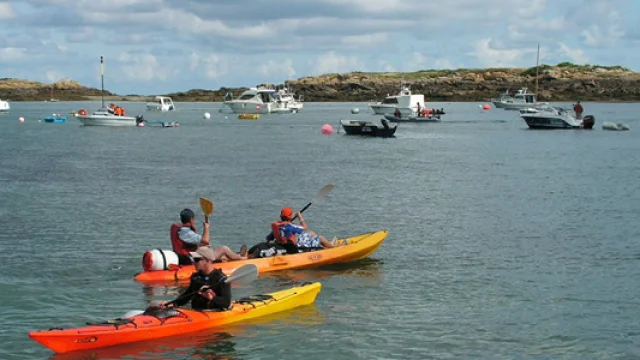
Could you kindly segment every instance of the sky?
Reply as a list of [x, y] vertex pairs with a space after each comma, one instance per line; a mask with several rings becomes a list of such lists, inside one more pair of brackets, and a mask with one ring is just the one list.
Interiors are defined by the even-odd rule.
[[416, 71], [426, 69], [508, 67], [535, 67], [537, 43], [540, 43], [540, 62], [550, 64], [569, 61], [579, 64], [621, 65], [636, 71], [640, 70], [640, 0], [342, 0], [251, 0], [0, 0], [0, 76], [50, 82], [68, 78], [92, 87], [100, 88], [100, 55], [105, 58], [105, 89], [120, 94], [157, 94], [198, 89], [251, 86], [265, 83], [280, 84], [286, 80], [337, 72]]

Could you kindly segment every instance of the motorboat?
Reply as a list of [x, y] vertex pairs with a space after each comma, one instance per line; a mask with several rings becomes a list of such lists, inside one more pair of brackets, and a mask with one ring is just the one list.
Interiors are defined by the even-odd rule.
[[120, 126], [118, 127], [127, 126], [137, 126], [145, 121], [141, 114], [135, 117], [118, 115], [113, 114], [109, 109], [103, 108], [89, 114], [81, 110], [75, 117], [86, 126]]
[[384, 118], [389, 121], [397, 123], [400, 122], [414, 122], [418, 123], [423, 122], [440, 122], [442, 119], [442, 115], [445, 115], [444, 109], [438, 109], [425, 108], [419, 113], [414, 113], [404, 116], [399, 112], [392, 114], [384, 114]]
[[281, 108], [281, 103], [277, 102], [278, 95], [276, 90], [268, 87], [253, 87], [243, 92], [237, 99], [231, 99], [224, 102], [223, 104], [229, 108], [233, 113], [252, 114], [266, 114], [271, 113], [275, 109]]
[[153, 111], [157, 111], [166, 112], [175, 110], [175, 105], [170, 97], [162, 96], [155, 96], [154, 101], [152, 102], [148, 102], [146, 105], [147, 110]]
[[369, 103], [369, 105], [374, 112], [374, 114], [393, 114], [398, 109], [402, 115], [409, 115], [418, 111], [418, 108], [424, 108], [424, 95], [413, 94], [408, 86], [402, 81], [400, 93], [393, 95], [388, 95], [380, 102]]
[[303, 109], [303, 96], [299, 96], [297, 101], [295, 97], [294, 93], [290, 92], [288, 88], [285, 87], [277, 91], [274, 96], [275, 102], [279, 105], [270, 112], [277, 113], [297, 113]]
[[9, 112], [10, 108], [9, 102], [4, 100], [1, 100], [0, 98], [0, 113], [5, 112]]
[[534, 93], [530, 93], [527, 88], [523, 88], [518, 90], [515, 95], [511, 96], [509, 88], [497, 99], [492, 99], [491, 101], [495, 107], [507, 110], [518, 110], [530, 107], [537, 102], [537, 95]]
[[595, 117], [591, 115], [586, 115], [581, 119], [577, 119], [570, 110], [543, 103], [532, 107], [525, 108], [520, 110], [520, 116], [526, 123], [530, 129], [592, 129], [595, 123]]
[[377, 137], [393, 137], [397, 129], [398, 125], [391, 127], [386, 119], [380, 119], [380, 125], [374, 123], [370, 121], [358, 120], [339, 120], [342, 127], [348, 135], [359, 135]]

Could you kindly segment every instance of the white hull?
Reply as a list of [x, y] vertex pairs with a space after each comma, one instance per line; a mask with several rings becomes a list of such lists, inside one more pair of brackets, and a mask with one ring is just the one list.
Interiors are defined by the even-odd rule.
[[154, 102], [150, 102], [146, 104], [147, 111], [154, 111], [167, 112], [175, 110], [175, 106], [171, 98], [162, 96], [156, 96]]
[[0, 113], [3, 112], [8, 112], [10, 110], [10, 106], [8, 102], [0, 100]]
[[76, 118], [86, 126], [107, 126], [114, 127], [133, 126], [137, 126], [137, 122], [135, 117], [123, 116], [117, 116], [109, 114], [95, 113], [90, 115], [77, 115]]
[[520, 116], [526, 123], [529, 128], [534, 129], [576, 129], [583, 128], [583, 119], [576, 119], [570, 112], [565, 109], [544, 104], [536, 108], [528, 108], [520, 110]]
[[385, 114], [394, 114], [396, 108], [399, 109], [402, 115], [409, 115], [417, 111], [417, 107], [413, 108], [405, 107], [397, 107], [393, 105], [384, 104], [380, 103], [373, 103], [369, 105], [374, 112], [374, 114], [384, 115]]
[[518, 110], [528, 108], [533, 106], [535, 104], [531, 103], [524, 103], [506, 102], [494, 101], [492, 102], [496, 108], [508, 110]]
[[246, 101], [233, 100], [223, 103], [230, 108], [233, 113], [240, 114], [242, 113], [247, 114], [267, 114], [272, 112], [276, 107], [275, 103], [264, 103], [252, 102]]

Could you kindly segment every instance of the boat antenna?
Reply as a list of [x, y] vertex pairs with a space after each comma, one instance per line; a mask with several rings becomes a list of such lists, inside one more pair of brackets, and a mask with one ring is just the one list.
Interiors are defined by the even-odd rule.
[[100, 57], [101, 67], [101, 102], [103, 110], [105, 108], [104, 101], [104, 63], [103, 56]]
[[537, 49], [536, 67], [536, 71], [535, 94], [536, 94], [535, 97], [534, 104], [538, 103], [537, 102], [537, 99], [539, 95], [538, 92], [538, 81], [539, 63], [539, 49], [540, 47], [538, 42]]

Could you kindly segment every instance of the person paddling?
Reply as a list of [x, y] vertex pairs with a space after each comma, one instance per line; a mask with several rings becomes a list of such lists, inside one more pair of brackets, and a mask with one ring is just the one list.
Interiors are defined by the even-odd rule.
[[[187, 208], [180, 213], [180, 219], [181, 223], [175, 223], [171, 225], [170, 232], [172, 246], [173, 250], [178, 255], [179, 265], [188, 265], [193, 263], [190, 254], [194, 252], [200, 247], [206, 247], [210, 246], [210, 233], [209, 229], [210, 225], [208, 221], [203, 222], [204, 229], [202, 235], [198, 234], [195, 227], [195, 213], [191, 210]], [[246, 259], [246, 245], [242, 245], [240, 254], [236, 253], [227, 246], [222, 246], [213, 250], [216, 259], [221, 260], [241, 260]]]
[[190, 301], [192, 309], [197, 310], [209, 310], [214, 309], [225, 310], [229, 308], [231, 304], [231, 285], [223, 280], [227, 279], [222, 271], [214, 267], [214, 262], [216, 259], [215, 253], [211, 248], [205, 247], [201, 247], [189, 254], [193, 259], [197, 272], [192, 275], [188, 289], [174, 300], [169, 302], [163, 302], [158, 305], [162, 308], [167, 307], [181, 306]]
[[303, 217], [301, 212], [297, 212], [296, 216], [299, 220], [299, 225], [293, 222], [294, 214], [292, 208], [287, 207], [282, 209], [280, 215], [281, 221], [272, 223], [272, 232], [266, 236], [266, 240], [269, 241], [275, 240], [276, 243], [286, 247], [288, 253], [296, 253], [300, 250], [308, 249], [329, 248], [336, 247], [335, 242], [330, 242], [324, 237], [310, 230], [307, 225]]

